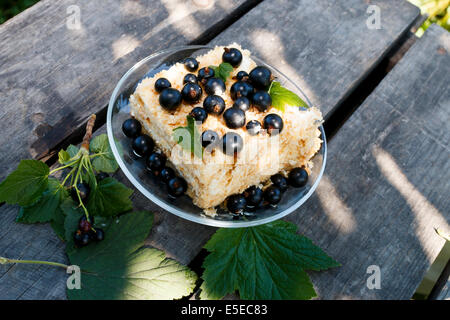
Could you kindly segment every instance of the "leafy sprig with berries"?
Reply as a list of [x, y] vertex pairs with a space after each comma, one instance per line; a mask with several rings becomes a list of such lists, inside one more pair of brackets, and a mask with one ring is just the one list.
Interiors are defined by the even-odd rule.
[[[173, 260], [166, 258], [164, 252], [151, 248], [143, 247], [152, 225], [153, 215], [148, 212], [132, 212], [132, 203], [130, 197], [133, 191], [109, 175], [118, 169], [105, 134], [92, 138], [95, 114], [88, 121], [85, 135], [80, 148], [71, 145], [65, 150], [61, 150], [58, 155], [59, 166], [51, 170], [44, 162], [33, 160], [22, 160], [19, 165], [0, 185], [0, 202], [20, 205], [17, 223], [50, 223], [55, 232], [66, 244], [66, 253], [71, 264], [79, 266], [82, 272], [81, 289], [67, 289], [67, 296], [71, 299], [174, 299], [189, 295], [194, 290], [197, 277], [195, 273]], [[68, 269], [68, 265], [56, 262], [12, 259], [0, 257], [0, 264], [43, 264]], [[140, 273], [139, 286], [135, 284], [135, 273]]]

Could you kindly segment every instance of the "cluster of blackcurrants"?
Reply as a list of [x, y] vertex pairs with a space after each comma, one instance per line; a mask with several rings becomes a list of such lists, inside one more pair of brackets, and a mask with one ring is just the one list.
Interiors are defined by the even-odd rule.
[[[98, 228], [92, 229], [93, 220], [93, 216], [91, 216], [90, 221], [84, 216], [80, 219], [78, 229], [74, 235], [74, 242], [76, 246], [81, 247], [85, 246], [92, 241], [102, 241], [105, 235], [103, 230]], [[88, 183], [81, 182], [76, 185], [76, 189], [73, 186], [70, 190], [70, 193], [73, 200], [77, 203], [81, 202], [86, 205], [90, 194], [90, 188]], [[96, 176], [97, 183], [98, 182], [109, 177], [108, 173], [100, 172]], [[78, 188], [78, 194], [76, 190]]]
[[[190, 114], [195, 120], [202, 123], [206, 121], [208, 115], [218, 116], [222, 115], [228, 128], [235, 129], [246, 127], [247, 132], [251, 135], [258, 135], [263, 127], [270, 135], [277, 135], [283, 128], [283, 120], [278, 114], [268, 114], [264, 119], [262, 124], [256, 120], [252, 120], [246, 123], [245, 113], [252, 106], [263, 113], [270, 108], [272, 102], [271, 95], [267, 92], [273, 79], [271, 71], [263, 66], [258, 66], [249, 73], [240, 70], [235, 77], [237, 81], [230, 87], [230, 95], [234, 102], [232, 107], [226, 110], [225, 101], [220, 95], [226, 92], [226, 86], [223, 80], [215, 76], [215, 71], [208, 67], [201, 68], [196, 75], [192, 73], [186, 74], [183, 80], [184, 87], [181, 92], [171, 87], [170, 81], [165, 78], [156, 79], [155, 86], [156, 91], [160, 93], [159, 100], [161, 106], [168, 111], [174, 111], [184, 101], [190, 104], [195, 104], [199, 102], [203, 93], [202, 85], [208, 95], [203, 102], [203, 107], [194, 107]], [[213, 130], [207, 130], [202, 133], [202, 146], [210, 151], [221, 144], [223, 153], [230, 155], [235, 155], [243, 149], [243, 138], [235, 132], [228, 132], [220, 139], [219, 135]], [[237, 48], [225, 48], [222, 58], [223, 62], [227, 62], [236, 68], [241, 64], [242, 54]], [[196, 72], [199, 66], [198, 61], [191, 57], [184, 60], [184, 65], [189, 72]]]
[[103, 230], [99, 228], [93, 228], [94, 219], [92, 215], [89, 221], [86, 216], [82, 216], [79, 221], [78, 228], [74, 235], [74, 242], [77, 247], [83, 247], [87, 245], [92, 241], [96, 241], [98, 242], [104, 240], [105, 234]]
[[174, 170], [166, 165], [167, 158], [162, 152], [154, 152], [155, 143], [150, 136], [141, 133], [142, 127], [138, 120], [131, 118], [125, 121], [122, 125], [122, 131], [127, 137], [133, 139], [132, 144], [132, 150], [138, 157], [145, 158], [147, 168], [154, 176], [158, 177], [166, 184], [168, 193], [171, 197], [178, 197], [184, 194], [187, 189], [187, 182], [182, 178], [176, 176]]
[[226, 204], [227, 208], [232, 214], [239, 215], [244, 212], [251, 212], [267, 204], [275, 206], [281, 201], [282, 195], [288, 188], [290, 186], [297, 188], [303, 187], [307, 184], [308, 178], [308, 172], [303, 168], [294, 168], [289, 173], [287, 178], [280, 174], [276, 174], [271, 177], [272, 184], [263, 191], [262, 189], [256, 186], [250, 187], [241, 194], [237, 194], [227, 197]]

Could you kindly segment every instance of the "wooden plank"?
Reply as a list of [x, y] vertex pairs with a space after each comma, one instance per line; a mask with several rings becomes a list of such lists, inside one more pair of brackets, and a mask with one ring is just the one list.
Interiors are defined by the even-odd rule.
[[[420, 15], [419, 9], [405, 1], [400, 2], [395, 0], [371, 1], [351, 0], [343, 2], [339, 1], [317, 0], [313, 4], [308, 0], [292, 1], [277, 0], [262, 3], [214, 39], [212, 43], [227, 44], [235, 40], [246, 48], [250, 48], [254, 54], [279, 69], [300, 86], [313, 103], [328, 117], [368, 74], [394, 44], [409, 28]], [[370, 5], [376, 5], [380, 9], [381, 29], [369, 29], [366, 24], [369, 17], [367, 10]]]
[[[399, 4], [392, 1], [386, 1], [380, 4], [387, 16], [393, 11], [402, 12], [401, 16], [394, 19], [387, 18], [382, 30], [377, 30], [370, 42], [366, 43], [368, 29], [358, 30], [365, 26], [367, 3], [353, 1], [348, 5], [318, 1], [313, 7], [305, 1], [296, 2], [272, 1], [260, 4], [247, 15], [228, 29], [214, 43], [228, 43], [235, 41], [243, 44], [268, 62], [278, 67], [299, 82], [304, 89], [309, 90], [308, 94], [319, 107], [324, 108], [325, 115], [336, 106], [372, 67], [374, 62], [378, 61], [414, 20], [418, 14], [418, 10], [406, 3]], [[147, 243], [165, 250], [172, 257], [184, 263], [190, 262], [213, 232], [213, 228], [193, 224], [161, 211], [140, 194], [134, 198], [135, 207], [139, 209], [148, 209], [156, 211], [156, 225]], [[285, 38], [286, 29], [289, 25], [296, 29], [300, 26], [308, 32], [295, 34], [284, 46], [287, 56], [280, 58], [280, 54], [266, 55], [260, 46], [261, 34], [257, 31], [263, 29]], [[347, 31], [347, 37], [341, 36], [340, 41], [332, 41], [333, 46], [326, 47], [330, 39], [322, 39], [316, 43], [316, 38], [323, 37], [322, 33], [336, 28]], [[14, 247], [25, 252], [27, 244], [17, 241]], [[282, 15], [287, 17], [288, 24], [278, 19], [281, 7], [285, 8]], [[317, 92], [327, 91], [313, 96], [314, 90], [307, 88], [305, 82], [312, 88], [318, 87]], [[324, 55], [326, 59], [320, 65], [316, 56]], [[309, 30], [307, 24], [323, 24]], [[242, 25], [250, 28], [248, 32], [240, 32]], [[45, 296], [45, 291], [33, 292], [38, 296]], [[305, 74], [305, 81], [300, 81], [300, 74]], [[372, 47], [368, 52], [363, 50], [366, 45]], [[345, 64], [349, 61], [353, 62], [354, 68]], [[22, 293], [22, 297], [32, 297], [32, 293], [28, 295]], [[60, 291], [59, 298], [64, 298], [64, 292]], [[310, 17], [316, 17], [317, 21], [313, 21]], [[259, 23], [256, 19], [264, 19]], [[347, 76], [349, 72], [354, 78]], [[357, 45], [355, 50], [352, 44]], [[358, 26], [351, 28], [352, 24]], [[55, 285], [51, 282], [48, 286]], [[325, 46], [327, 51], [322, 50]]]
[[[138, 61], [154, 52], [170, 47], [205, 41], [221, 30], [228, 23], [259, 0], [231, 0], [224, 3], [208, 1], [213, 5], [205, 8], [194, 4], [198, 2], [187, 3], [181, 0], [147, 0], [143, 1], [121, 0], [88, 1], [76, 0], [65, 0], [59, 1], [43, 0], [28, 10], [0, 26], [0, 120], [12, 135], [13, 139], [6, 139], [0, 146], [0, 181], [8, 174], [21, 158], [40, 157], [57, 148], [62, 141], [81, 128], [89, 115], [104, 109], [115, 86], [122, 75]], [[79, 10], [80, 23], [78, 29], [73, 23], [76, 10]]]
[[[450, 139], [450, 92], [447, 87], [450, 80], [450, 35], [443, 29], [433, 26], [412, 48], [336, 135], [329, 146], [329, 159], [325, 175], [314, 197], [302, 209], [287, 218], [299, 225], [300, 231], [310, 237], [340, 262], [342, 267], [329, 272], [313, 273], [312, 278], [321, 298], [328, 299], [410, 299], [428, 269], [439, 253], [445, 241], [435, 233], [434, 227], [439, 227], [448, 233], [450, 220], [450, 201], [447, 195], [450, 185], [449, 143]], [[365, 272], [370, 265], [378, 265], [381, 270], [381, 289], [370, 290], [365, 284], [369, 275]]]

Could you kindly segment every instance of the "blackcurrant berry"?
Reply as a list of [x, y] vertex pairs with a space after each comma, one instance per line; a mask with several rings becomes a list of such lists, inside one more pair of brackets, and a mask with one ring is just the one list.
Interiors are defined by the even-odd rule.
[[96, 177], [96, 181], [99, 182], [109, 177], [110, 176], [106, 173], [104, 172], [100, 172], [94, 177]]
[[195, 121], [200, 121], [198, 122], [204, 123], [207, 118], [208, 114], [204, 108], [200, 107], [197, 107], [193, 108], [189, 115], [195, 119]]
[[233, 100], [235, 100], [241, 97], [246, 97], [250, 99], [253, 95], [254, 89], [252, 85], [247, 82], [240, 81], [236, 81], [231, 87], [230, 90], [230, 94]]
[[135, 119], [131, 118], [123, 122], [122, 126], [122, 130], [125, 135], [130, 138], [134, 138], [140, 135], [142, 127], [139, 121]]
[[257, 108], [260, 112], [264, 112], [268, 110], [272, 104], [272, 100], [270, 95], [267, 92], [263, 91], [258, 91], [253, 94], [252, 101], [252, 105]]
[[147, 158], [146, 163], [148, 169], [152, 171], [158, 171], [158, 172], [165, 166], [166, 162], [167, 159], [165, 155], [159, 152], [154, 152]]
[[78, 226], [80, 231], [84, 232], [85, 233], [89, 232], [91, 230], [92, 226], [91, 222], [85, 217], [87, 216], [82, 216], [79, 220]]
[[245, 124], [245, 112], [238, 108], [233, 107], [226, 110], [223, 115], [225, 121], [228, 128], [235, 129], [243, 127]]
[[202, 133], [202, 146], [205, 148], [212, 149], [217, 146], [218, 142], [219, 144], [220, 139], [219, 135], [214, 131], [210, 130], [207, 130]]
[[190, 74], [186, 74], [183, 80], [183, 84], [190, 83], [197, 84], [198, 82], [197, 76], [193, 74], [189, 73]]
[[305, 186], [307, 184], [308, 180], [308, 175], [307, 171], [303, 168], [295, 168], [290, 171], [290, 172], [288, 176], [288, 181], [290, 185], [296, 188], [300, 188]]
[[225, 103], [224, 99], [219, 96], [215, 95], [209, 95], [211, 96], [207, 96], [203, 103], [203, 106], [207, 113], [217, 115], [221, 115], [225, 108]]
[[104, 240], [105, 234], [105, 233], [102, 229], [98, 228], [95, 228], [95, 230], [90, 230], [89, 234], [90, 240], [96, 241], [98, 242]]
[[223, 80], [219, 78], [218, 78], [213, 77], [208, 79], [205, 85], [205, 90], [208, 95], [219, 95], [224, 93], [226, 89], [226, 88], [225, 84]]
[[234, 78], [239, 81], [247, 81], [249, 76], [247, 72], [243, 71], [239, 71], [235, 77]]
[[247, 123], [246, 128], [248, 133], [253, 136], [259, 134], [261, 130], [261, 123], [258, 121], [256, 120], [252, 120]]
[[79, 200], [78, 195], [76, 189], [78, 189], [78, 192], [82, 202], [85, 203], [86, 203], [90, 193], [90, 188], [88, 184], [84, 183], [77, 183], [76, 188], [74, 187], [72, 187], [71, 192], [71, 196], [73, 200], [77, 203], [79, 203]]
[[250, 106], [250, 102], [248, 98], [246, 97], [239, 97], [241, 98], [237, 98], [232, 106], [238, 108], [245, 112], [245, 111], [249, 110]]
[[169, 167], [165, 167], [161, 170], [160, 175], [161, 180], [165, 183], [168, 183], [171, 179], [175, 177], [175, 173], [173, 169]]
[[272, 183], [279, 188], [281, 192], [285, 192], [288, 188], [288, 182], [286, 178], [281, 174], [276, 174], [271, 177], [271, 179]]
[[185, 180], [179, 177], [175, 177], [170, 180], [169, 181], [167, 185], [169, 195], [170, 195], [174, 197], [178, 197], [182, 195], [186, 192], [187, 188], [187, 184]]
[[222, 151], [226, 154], [231, 156], [236, 154], [240, 152], [243, 148], [243, 140], [240, 135], [234, 132], [228, 132], [223, 136], [222, 141]]
[[213, 69], [208, 67], [203, 67], [205, 68], [201, 68], [198, 72], [198, 81], [202, 83], [202, 84], [206, 84], [207, 80], [210, 78], [214, 77], [215, 73]]
[[262, 189], [256, 186], [251, 186], [251, 187], [245, 190], [243, 194], [244, 194], [247, 204], [247, 206], [257, 206], [262, 202], [263, 198], [263, 193]]
[[274, 185], [270, 185], [267, 189], [264, 190], [264, 200], [268, 202], [269, 204], [274, 205], [278, 204], [281, 200], [282, 193], [278, 187]]
[[237, 214], [242, 213], [246, 206], [246, 200], [244, 196], [240, 194], [236, 194], [228, 197], [226, 201], [226, 205], [228, 210], [232, 213]]
[[197, 60], [195, 58], [189, 57], [184, 60], [184, 63], [185, 67], [187, 70], [192, 72], [197, 70], [199, 65]]
[[169, 111], [173, 111], [180, 105], [182, 100], [182, 96], [180, 92], [178, 90], [171, 88], [165, 88], [161, 93], [159, 97], [159, 102], [161, 106], [165, 109]]
[[269, 114], [264, 118], [263, 122], [263, 126], [267, 131], [270, 135], [276, 135], [280, 133], [283, 129], [283, 121], [281, 117], [279, 115], [275, 114]]
[[242, 60], [242, 54], [238, 49], [234, 48], [224, 48], [224, 52], [222, 56], [223, 61], [229, 63], [234, 67], [238, 67], [240, 64]]
[[203, 91], [201, 87], [197, 84], [192, 83], [189, 83], [185, 84], [181, 92], [183, 100], [188, 103], [192, 103], [190, 104], [196, 103], [199, 101], [202, 95]]
[[267, 91], [270, 86], [272, 80], [272, 76], [271, 71], [267, 68], [263, 66], [258, 66], [251, 71], [249, 75], [249, 80], [256, 89]]
[[156, 80], [155, 85], [155, 90], [160, 93], [161, 92], [165, 89], [170, 88], [171, 86], [171, 84], [169, 80], [165, 78], [160, 78]]
[[154, 142], [150, 136], [144, 134], [140, 136], [133, 140], [132, 144], [132, 148], [135, 154], [140, 157], [144, 157], [150, 154], [153, 150], [154, 146]]
[[83, 247], [89, 244], [90, 240], [89, 234], [88, 233], [84, 233], [79, 230], [78, 229], [75, 233], [73, 238], [75, 246], [79, 247]]

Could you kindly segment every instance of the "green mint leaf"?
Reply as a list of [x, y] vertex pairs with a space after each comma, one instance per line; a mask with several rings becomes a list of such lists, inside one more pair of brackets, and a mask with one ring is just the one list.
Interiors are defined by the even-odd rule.
[[20, 223], [42, 223], [49, 222], [55, 218], [58, 214], [62, 214], [59, 208], [61, 201], [68, 197], [68, 192], [60, 184], [58, 180], [54, 178], [49, 178], [48, 185], [45, 191], [42, 195], [39, 200], [30, 206], [20, 208], [19, 214], [16, 221]]
[[109, 223], [105, 230], [105, 239], [101, 242], [94, 242], [85, 247], [75, 250], [68, 254], [71, 264], [79, 266], [82, 271], [81, 289], [67, 290], [67, 297], [72, 300], [93, 300], [110, 299], [117, 300], [178, 299], [191, 293], [195, 287], [196, 277], [195, 273], [173, 260], [166, 258], [164, 252], [143, 246], [153, 224], [153, 215], [147, 212], [134, 212], [123, 215]]
[[109, 173], [113, 173], [118, 170], [118, 165], [115, 159], [113, 154], [106, 134], [102, 134], [92, 139], [90, 143], [90, 152], [94, 154], [99, 154], [92, 159], [92, 164], [95, 170], [104, 172]]
[[187, 116], [187, 120], [188, 124], [187, 127], [178, 127], [173, 130], [173, 139], [179, 144], [180, 144], [183, 149], [194, 154], [196, 157], [201, 158], [203, 157], [203, 148], [201, 142], [201, 136], [195, 124], [195, 120], [192, 116]]
[[108, 177], [98, 182], [96, 190], [92, 190], [87, 205], [87, 209], [90, 214], [97, 216], [101, 216], [110, 217], [128, 211], [132, 209], [132, 203], [129, 197], [132, 195], [133, 191], [112, 177]]
[[234, 69], [232, 65], [228, 63], [224, 62], [225, 63], [221, 63], [218, 67], [214, 66], [209, 66], [210, 69], [211, 67], [214, 71], [215, 77], [222, 79], [225, 83], [229, 77], [230, 73], [233, 72]]
[[18, 204], [21, 206], [28, 206], [34, 203], [42, 195], [46, 188], [48, 183], [49, 168], [45, 163], [35, 160], [22, 160], [17, 169], [10, 174], [0, 185], [0, 202], [6, 202], [9, 204]]
[[309, 108], [309, 106], [297, 95], [293, 92], [282, 86], [279, 82], [273, 81], [269, 89], [269, 93], [272, 99], [272, 106], [279, 110], [284, 112], [286, 106], [301, 107]]
[[205, 260], [203, 266], [205, 270], [202, 276], [203, 280], [201, 298], [219, 299], [228, 294], [238, 290], [242, 299], [308, 299], [317, 296], [305, 270], [322, 270], [340, 265], [313, 244], [310, 240], [296, 233], [297, 229], [295, 225], [282, 221], [277, 221], [272, 223], [256, 227], [235, 229], [219, 229], [207, 243], [205, 247], [210, 253]]

